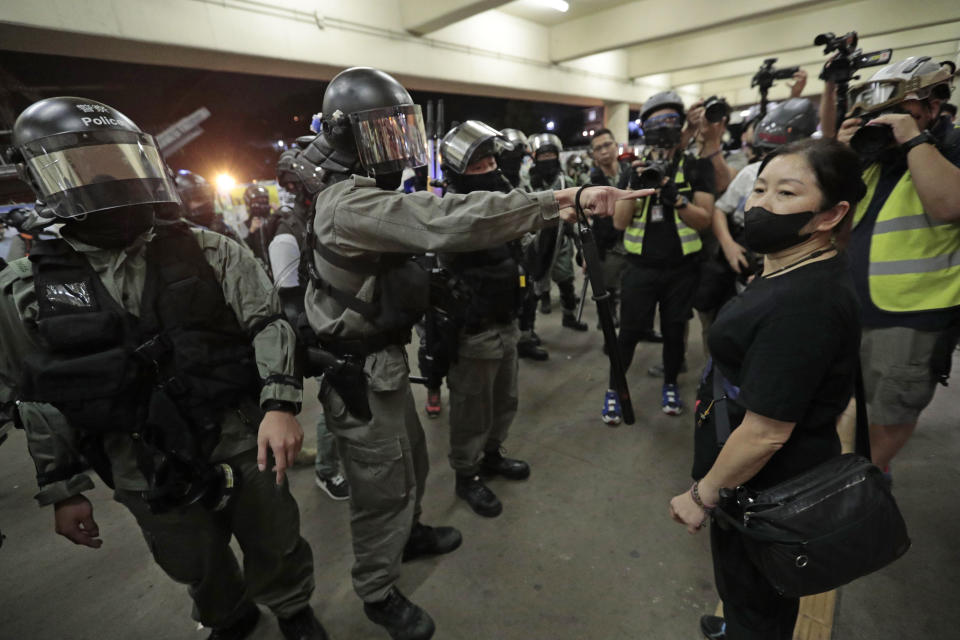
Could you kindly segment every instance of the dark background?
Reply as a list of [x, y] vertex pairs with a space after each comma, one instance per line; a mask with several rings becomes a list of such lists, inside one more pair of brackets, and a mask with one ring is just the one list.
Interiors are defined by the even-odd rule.
[[[288, 144], [296, 137], [309, 134], [311, 115], [320, 111], [326, 82], [278, 77], [126, 63], [71, 57], [32, 54], [0, 50], [0, 130], [10, 130], [17, 115], [34, 101], [58, 95], [73, 95], [94, 99], [120, 110], [148, 133], [155, 134], [204, 105], [212, 114], [201, 126], [205, 133], [166, 159], [173, 169], [190, 169], [210, 179], [224, 170], [241, 182], [274, 178], [279, 139]], [[583, 145], [584, 107], [527, 101], [410, 91], [414, 101], [426, 111], [427, 100], [444, 99], [446, 127], [452, 122], [478, 118], [496, 128], [513, 127], [531, 134], [546, 130], [546, 121], [555, 121], [555, 132], [567, 145]], [[0, 147], [9, 145], [9, 134], [0, 135]]]

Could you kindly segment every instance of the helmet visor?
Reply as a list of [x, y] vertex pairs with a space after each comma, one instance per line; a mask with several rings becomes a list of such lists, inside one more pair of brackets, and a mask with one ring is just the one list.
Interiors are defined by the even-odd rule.
[[421, 110], [418, 105], [400, 105], [358, 112], [350, 115], [353, 132], [362, 165], [372, 175], [401, 172], [406, 167], [413, 168], [427, 164], [428, 159], [425, 130]]
[[180, 200], [151, 135], [130, 131], [112, 130], [58, 134], [26, 143], [22, 150], [29, 171], [39, 190], [41, 198], [57, 217], [71, 218], [103, 210], [140, 204], [167, 203], [179, 205]]
[[514, 144], [503, 138], [500, 132], [481, 122], [471, 120], [462, 123], [453, 135], [448, 135], [444, 140], [441, 148], [443, 164], [448, 167], [456, 173], [463, 174], [471, 163], [481, 159], [474, 156], [485, 143], [492, 142], [490, 155], [495, 155], [505, 150], [509, 151], [514, 149]]
[[867, 82], [849, 91], [850, 114], [857, 114], [876, 111], [905, 99], [905, 83], [898, 79]]

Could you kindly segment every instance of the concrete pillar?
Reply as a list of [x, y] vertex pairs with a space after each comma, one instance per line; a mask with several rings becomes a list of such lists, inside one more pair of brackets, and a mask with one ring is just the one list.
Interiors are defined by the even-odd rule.
[[628, 140], [629, 103], [621, 102], [606, 102], [604, 106], [604, 126], [612, 131], [614, 137], [618, 143], [626, 143]]

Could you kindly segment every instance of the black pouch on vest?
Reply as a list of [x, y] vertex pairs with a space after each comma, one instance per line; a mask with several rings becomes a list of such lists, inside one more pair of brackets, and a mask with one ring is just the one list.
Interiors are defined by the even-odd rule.
[[430, 274], [419, 264], [413, 260], [405, 258], [396, 264], [384, 270], [377, 280], [379, 308], [380, 314], [373, 323], [385, 330], [392, 330], [411, 327], [419, 320], [430, 306]]
[[38, 323], [38, 332], [53, 350], [68, 352], [73, 350], [92, 351], [115, 344], [117, 332], [121, 331], [120, 319], [115, 312], [108, 310], [74, 314], [67, 316], [55, 316], [44, 319]]
[[729, 513], [722, 503], [713, 513], [719, 524], [733, 528], [743, 534], [746, 551], [755, 565], [781, 596], [793, 598], [829, 591], [886, 566], [904, 554], [911, 545], [905, 523], [880, 469], [858, 454], [846, 454], [832, 459], [774, 487], [757, 492], [741, 487], [732, 494], [740, 513]]

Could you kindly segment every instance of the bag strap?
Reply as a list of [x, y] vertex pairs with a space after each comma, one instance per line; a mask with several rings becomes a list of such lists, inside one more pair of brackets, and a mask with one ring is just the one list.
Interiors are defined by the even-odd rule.
[[715, 361], [711, 361], [712, 385], [714, 421], [716, 433], [717, 446], [723, 446], [731, 434], [731, 426], [726, 404], [727, 397], [723, 383], [724, 379], [717, 366]]
[[862, 362], [858, 356], [856, 365], [855, 382], [856, 416], [855, 452], [864, 457], [868, 460], [872, 460], [869, 433], [869, 423], [867, 414], [866, 399], [862, 368]]

